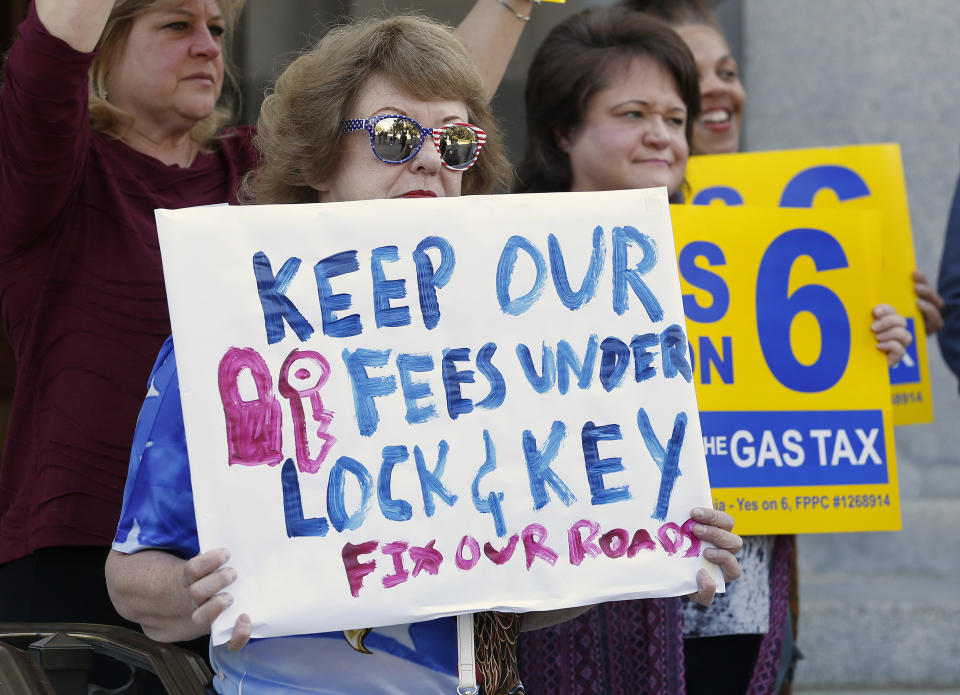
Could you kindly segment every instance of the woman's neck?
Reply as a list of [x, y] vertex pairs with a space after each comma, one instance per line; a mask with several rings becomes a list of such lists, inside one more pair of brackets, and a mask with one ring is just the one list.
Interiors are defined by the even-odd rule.
[[135, 126], [121, 137], [123, 142], [133, 149], [154, 158], [167, 165], [177, 165], [183, 168], [190, 168], [199, 150], [199, 146], [190, 136], [189, 131], [175, 134], [166, 134], [160, 137], [152, 136], [140, 131]]

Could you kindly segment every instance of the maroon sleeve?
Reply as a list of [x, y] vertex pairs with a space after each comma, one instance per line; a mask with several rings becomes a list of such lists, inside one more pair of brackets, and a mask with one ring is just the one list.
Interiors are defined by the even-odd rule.
[[7, 253], [24, 244], [40, 233], [61, 210], [78, 183], [90, 146], [91, 130], [89, 125], [88, 70], [95, 54], [77, 52], [64, 42], [48, 33], [36, 14], [32, 3], [28, 16], [19, 29], [19, 37], [12, 49], [5, 67], [5, 78], [0, 93], [0, 234], [0, 253]]

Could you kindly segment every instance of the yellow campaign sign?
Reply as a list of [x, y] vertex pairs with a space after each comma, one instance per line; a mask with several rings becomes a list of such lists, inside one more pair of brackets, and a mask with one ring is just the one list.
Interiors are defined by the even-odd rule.
[[879, 245], [881, 217], [877, 212], [682, 205], [671, 206], [691, 358], [714, 506], [734, 515], [739, 533], [748, 535], [900, 529], [900, 514], [891, 408], [885, 356], [877, 350], [871, 329], [871, 310], [883, 290]]
[[916, 304], [911, 275], [916, 266], [905, 184], [899, 146], [894, 144], [841, 147], [692, 157], [686, 175], [692, 190], [690, 200], [696, 205], [717, 204], [796, 208], [876, 210], [882, 213], [882, 228], [875, 238], [882, 244], [883, 281], [878, 300], [892, 305], [906, 318], [914, 340], [900, 364], [888, 370], [895, 425], [932, 422], [933, 413], [924, 325]]

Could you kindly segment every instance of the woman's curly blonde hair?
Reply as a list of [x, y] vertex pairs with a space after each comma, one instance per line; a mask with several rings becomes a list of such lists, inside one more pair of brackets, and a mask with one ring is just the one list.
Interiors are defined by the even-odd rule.
[[371, 76], [378, 73], [411, 96], [427, 101], [459, 100], [465, 103], [470, 121], [487, 132], [487, 141], [477, 163], [463, 175], [462, 194], [488, 193], [495, 187], [505, 188], [511, 174], [497, 126], [487, 104], [482, 82], [464, 47], [448, 27], [417, 15], [404, 15], [381, 19], [367, 19], [330, 30], [310, 51], [297, 58], [284, 71], [262, 105], [255, 142], [261, 158], [260, 168], [245, 177], [240, 198], [253, 203], [294, 203], [317, 202], [317, 192], [308, 183], [329, 179], [338, 166], [343, 134], [342, 121], [364, 114], [349, 113], [358, 93]]
[[[132, 26], [137, 17], [156, 7], [181, 5], [184, 0], [116, 0], [96, 48], [97, 54], [90, 68], [89, 97], [91, 126], [94, 130], [120, 138], [133, 124], [133, 116], [109, 102], [106, 86], [107, 77], [111, 68], [123, 53]], [[231, 95], [239, 93], [228, 49], [229, 40], [233, 34], [246, 0], [216, 0], [223, 19], [225, 31], [221, 49], [224, 65], [224, 83], [227, 87], [210, 116], [198, 122], [191, 131], [191, 138], [202, 146], [208, 146], [220, 129], [233, 121], [235, 106]]]

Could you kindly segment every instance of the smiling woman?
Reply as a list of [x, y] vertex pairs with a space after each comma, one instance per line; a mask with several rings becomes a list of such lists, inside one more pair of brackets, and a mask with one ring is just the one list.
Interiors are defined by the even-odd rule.
[[679, 189], [684, 177], [689, 151], [686, 138], [687, 108], [676, 89], [674, 77], [657, 61], [647, 56], [637, 56], [624, 65], [613, 68], [608, 78], [609, 86], [601, 90], [591, 98], [580, 123], [558, 137], [560, 147], [569, 155], [573, 176], [571, 183], [571, 191], [615, 190], [665, 185], [672, 194]]
[[528, 75], [526, 94], [527, 148], [518, 169], [517, 192], [624, 189], [666, 185], [671, 196], [679, 194], [689, 154], [692, 130], [701, 106], [695, 67], [689, 50], [670, 28], [657, 20], [620, 8], [583, 12], [555, 27], [536, 53]]
[[623, 0], [623, 4], [632, 9], [652, 14], [669, 23], [689, 47], [695, 59], [699, 78], [702, 107], [700, 117], [693, 123], [692, 154], [719, 154], [739, 151], [746, 94], [739, 75], [739, 69], [719, 24], [704, 0]]
[[738, 67], [725, 40], [715, 27], [705, 24], [684, 24], [676, 27], [676, 31], [692, 50], [700, 77], [702, 108], [701, 116], [694, 126], [694, 154], [715, 154], [739, 151], [741, 131], [741, 120], [746, 98], [746, 94], [739, 77]]

